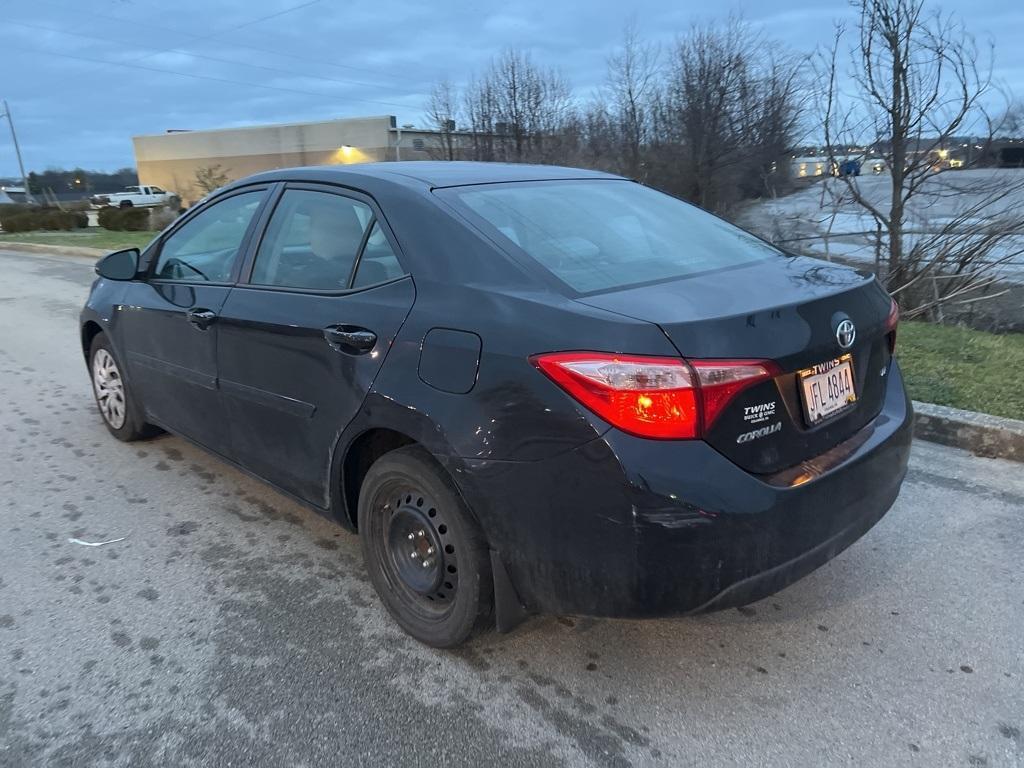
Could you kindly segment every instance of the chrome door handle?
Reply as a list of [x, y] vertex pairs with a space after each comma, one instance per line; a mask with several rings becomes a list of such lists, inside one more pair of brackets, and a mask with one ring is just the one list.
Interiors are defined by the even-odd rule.
[[364, 328], [350, 325], [340, 324], [326, 327], [323, 331], [324, 338], [332, 348], [348, 354], [364, 354], [372, 350], [376, 344], [377, 340], [376, 334]]
[[216, 313], [208, 309], [194, 308], [186, 311], [186, 317], [189, 323], [200, 330], [206, 330], [214, 321], [217, 317]]

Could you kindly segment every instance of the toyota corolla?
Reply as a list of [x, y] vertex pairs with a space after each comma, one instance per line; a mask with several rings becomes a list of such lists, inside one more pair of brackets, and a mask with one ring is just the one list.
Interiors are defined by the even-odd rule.
[[235, 182], [196, 205], [143, 250], [118, 251], [104, 258], [81, 318], [81, 342], [102, 419], [117, 439], [136, 440], [163, 429], [193, 442], [360, 535], [370, 580], [397, 624], [426, 644], [453, 647], [487, 622], [505, 631], [532, 612], [634, 618], [676, 615], [745, 604], [773, 593], [825, 563], [871, 528], [893, 504], [906, 471], [912, 414], [894, 352], [898, 312], [873, 275], [786, 253], [702, 210], [623, 178], [577, 169], [519, 165], [419, 162], [272, 171]]

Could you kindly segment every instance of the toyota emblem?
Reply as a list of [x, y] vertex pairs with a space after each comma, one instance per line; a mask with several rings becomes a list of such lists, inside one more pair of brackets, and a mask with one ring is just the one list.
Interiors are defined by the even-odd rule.
[[837, 341], [840, 347], [845, 350], [849, 349], [854, 343], [856, 336], [856, 329], [854, 323], [849, 319], [844, 319], [838, 323], [835, 333]]

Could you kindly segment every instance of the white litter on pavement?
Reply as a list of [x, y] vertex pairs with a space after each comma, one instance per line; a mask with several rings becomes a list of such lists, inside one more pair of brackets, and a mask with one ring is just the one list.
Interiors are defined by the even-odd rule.
[[126, 540], [127, 537], [122, 537], [120, 538], [97, 542], [89, 542], [74, 538], [69, 538], [67, 542], [85, 546], [94, 547], [103, 546], [103, 545], [115, 543]]

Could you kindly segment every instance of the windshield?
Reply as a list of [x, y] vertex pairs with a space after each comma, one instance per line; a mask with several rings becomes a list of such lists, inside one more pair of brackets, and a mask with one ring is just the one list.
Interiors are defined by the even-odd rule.
[[704, 211], [672, 197], [627, 180], [571, 180], [478, 185], [438, 190], [440, 195], [469, 211], [475, 222], [505, 244], [517, 247], [578, 293], [592, 293], [644, 283], [674, 279], [778, 256], [782, 253], [765, 242]]

